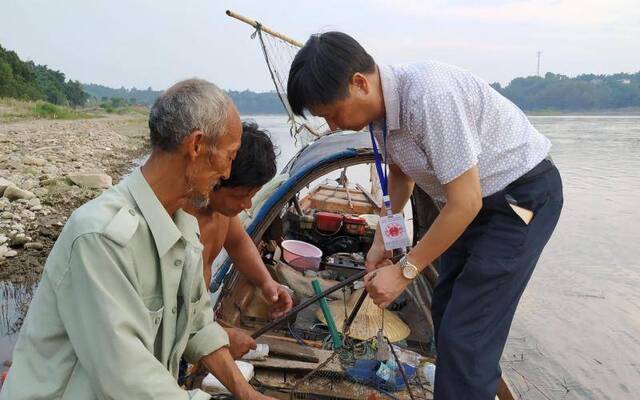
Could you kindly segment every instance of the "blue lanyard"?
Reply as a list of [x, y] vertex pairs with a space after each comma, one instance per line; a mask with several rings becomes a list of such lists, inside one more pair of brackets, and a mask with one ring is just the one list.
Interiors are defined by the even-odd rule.
[[[371, 138], [375, 161], [377, 173], [379, 177], [381, 187], [383, 195], [383, 202], [389, 216], [392, 213], [390, 199], [388, 193], [388, 180], [386, 170], [383, 169], [382, 164], [381, 156], [374, 136], [372, 124], [369, 124], [369, 130]], [[386, 142], [387, 132], [386, 121], [383, 121], [382, 127], [383, 139], [383, 146], [386, 155]]]

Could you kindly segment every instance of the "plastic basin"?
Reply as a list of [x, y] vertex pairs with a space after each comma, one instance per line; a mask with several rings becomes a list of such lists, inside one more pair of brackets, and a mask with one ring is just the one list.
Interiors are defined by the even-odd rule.
[[284, 261], [294, 268], [301, 271], [308, 270], [306, 269], [318, 270], [319, 268], [322, 256], [322, 251], [315, 246], [305, 242], [296, 240], [286, 240], [282, 242], [283, 255]]

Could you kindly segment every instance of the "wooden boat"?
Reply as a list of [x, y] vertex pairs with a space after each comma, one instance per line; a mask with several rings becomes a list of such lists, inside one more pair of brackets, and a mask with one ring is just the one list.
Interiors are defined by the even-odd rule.
[[[246, 222], [247, 231], [256, 243], [272, 276], [281, 283], [288, 277], [277, 268], [282, 265], [280, 242], [301, 227], [308, 228], [309, 219], [299, 218], [319, 211], [355, 215], [380, 213], [380, 202], [360, 185], [350, 185], [346, 177], [346, 167], [372, 163], [374, 157], [368, 135], [361, 132], [341, 132], [317, 138], [312, 145], [304, 148], [287, 164], [282, 173], [288, 177], [282, 184], [254, 206], [252, 219]], [[319, 399], [374, 399], [386, 397], [374, 388], [346, 380], [343, 365], [330, 362], [326, 364], [295, 361], [274, 357], [272, 361], [256, 365], [256, 383], [266, 390], [265, 394], [284, 399], [300, 398]], [[265, 301], [249, 281], [236, 271], [223, 268], [212, 284], [212, 289], [222, 284], [214, 309], [218, 322], [252, 331], [267, 324]], [[412, 334], [401, 347], [429, 357], [433, 355], [424, 344], [432, 342], [431, 299], [437, 275], [436, 265], [431, 265], [412, 285], [405, 304], [397, 312], [412, 329]], [[315, 318], [315, 307], [310, 307], [288, 323], [269, 333], [271, 339], [289, 343], [292, 348], [301, 342], [320, 359], [331, 357], [322, 346], [317, 330], [318, 324]], [[411, 198], [414, 242], [425, 233], [440, 211], [433, 200], [416, 187]], [[259, 35], [267, 63], [285, 108], [290, 111], [281, 90], [282, 82], [276, 82], [273, 66], [262, 42], [262, 33], [295, 47], [301, 44], [250, 19], [228, 11], [227, 14], [252, 26]], [[324, 261], [324, 265], [348, 275], [363, 267], [363, 257], [354, 257], [335, 262]], [[337, 185], [324, 183], [314, 187], [300, 200], [300, 193], [313, 182], [331, 172], [343, 170]], [[506, 379], [501, 379], [496, 396], [500, 400], [515, 400], [514, 395]], [[303, 389], [299, 384], [311, 370], [329, 369], [332, 375], [321, 374], [319, 378], [332, 376], [327, 382], [321, 379], [307, 380]], [[323, 233], [325, 239], [332, 244], [334, 240], [353, 244], [354, 238], [341, 230], [329, 235]], [[393, 398], [410, 399], [411, 395], [406, 390], [393, 393]], [[422, 387], [421, 399], [433, 398], [429, 388]], [[290, 112], [293, 128], [297, 132], [301, 125]], [[307, 233], [312, 240], [320, 236]], [[329, 278], [325, 285], [332, 285]]]

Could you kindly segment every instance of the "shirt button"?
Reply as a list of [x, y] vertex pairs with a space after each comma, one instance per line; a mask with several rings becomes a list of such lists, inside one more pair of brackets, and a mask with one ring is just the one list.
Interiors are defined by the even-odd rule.
[[175, 305], [172, 309], [172, 313], [175, 314], [176, 314], [177, 310], [177, 308]]
[[130, 215], [135, 216], [135, 211], [133, 209], [129, 209], [129, 211]]
[[174, 261], [174, 265], [177, 267], [180, 267], [182, 264], [182, 260], [178, 259]]
[[155, 324], [158, 325], [160, 324], [161, 319], [160, 317], [156, 317], [155, 320]]

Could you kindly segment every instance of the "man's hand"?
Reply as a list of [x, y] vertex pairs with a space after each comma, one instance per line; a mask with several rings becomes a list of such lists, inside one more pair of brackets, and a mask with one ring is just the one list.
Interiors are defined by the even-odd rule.
[[255, 390], [244, 378], [231, 356], [227, 347], [223, 347], [202, 358], [201, 361], [202, 365], [218, 379], [232, 394], [234, 398], [245, 400], [277, 400], [273, 398], [263, 395]]
[[270, 316], [273, 320], [286, 314], [292, 307], [293, 301], [290, 295], [284, 287], [272, 279], [269, 279], [261, 288], [262, 295], [270, 305]]
[[374, 303], [381, 308], [386, 308], [404, 291], [411, 281], [406, 278], [402, 275], [402, 270], [399, 265], [390, 265], [379, 269], [366, 275], [364, 280], [366, 290]]
[[246, 333], [242, 330], [237, 328], [224, 328], [227, 333], [229, 337], [229, 351], [234, 359], [239, 359], [245, 354], [251, 350], [256, 349], [257, 345], [254, 339], [250, 335]]
[[392, 256], [392, 252], [385, 249], [383, 240], [379, 231], [380, 228], [378, 227], [373, 243], [367, 254], [365, 264], [367, 271], [371, 272], [375, 270], [392, 264], [390, 260]]

